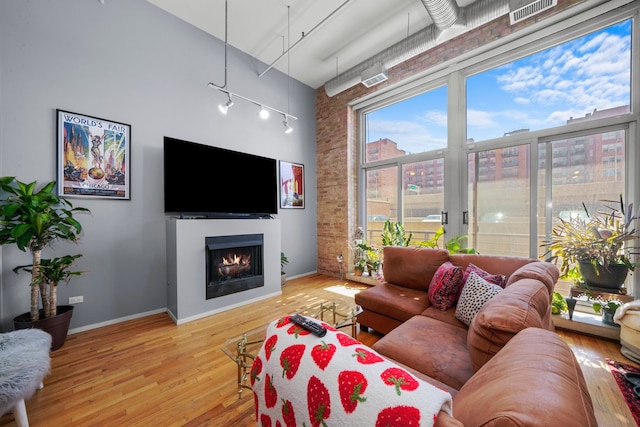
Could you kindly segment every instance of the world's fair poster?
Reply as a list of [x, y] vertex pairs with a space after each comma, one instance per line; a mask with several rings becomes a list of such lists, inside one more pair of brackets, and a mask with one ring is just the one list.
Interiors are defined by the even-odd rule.
[[60, 110], [57, 110], [58, 177], [58, 191], [60, 196], [118, 199], [130, 200], [130, 148], [131, 126], [126, 124]]

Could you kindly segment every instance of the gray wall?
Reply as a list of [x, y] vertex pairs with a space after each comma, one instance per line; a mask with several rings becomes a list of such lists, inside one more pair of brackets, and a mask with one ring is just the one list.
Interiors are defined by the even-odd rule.
[[[239, 100], [227, 116], [219, 114], [217, 107], [225, 95], [206, 86], [211, 81], [221, 86], [224, 82], [224, 43], [142, 0], [107, 0], [104, 5], [96, 0], [1, 0], [0, 5], [0, 176], [15, 176], [22, 181], [46, 182], [56, 179], [56, 108], [132, 125], [131, 167], [131, 201], [76, 198], [70, 199], [74, 204], [91, 209], [92, 214], [79, 216], [85, 229], [78, 246], [60, 241], [46, 255], [83, 252], [77, 266], [88, 273], [59, 286], [59, 303], [66, 303], [69, 296], [84, 295], [84, 303], [77, 304], [70, 328], [79, 330], [166, 309], [165, 218], [163, 211], [163, 135], [305, 164], [306, 209], [281, 210], [277, 216], [282, 222], [282, 247], [291, 262], [286, 269], [289, 277], [313, 272], [317, 269], [316, 230], [315, 90], [292, 79], [290, 113], [300, 118], [292, 123], [295, 129], [289, 136], [283, 133], [282, 119], [258, 120], [256, 106]], [[287, 108], [287, 76], [274, 69], [259, 79], [258, 75], [266, 65], [230, 47], [228, 58], [228, 89], [286, 112]], [[0, 315], [3, 331], [13, 329], [12, 318], [29, 310], [28, 274], [13, 274], [13, 266], [30, 263], [30, 256], [11, 246], [0, 247]], [[214, 195], [220, 189], [192, 184], [205, 195]]]

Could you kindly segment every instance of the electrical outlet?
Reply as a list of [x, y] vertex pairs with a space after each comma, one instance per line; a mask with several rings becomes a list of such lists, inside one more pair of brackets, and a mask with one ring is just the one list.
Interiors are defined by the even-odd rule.
[[75, 297], [69, 297], [69, 304], [83, 303], [83, 296], [77, 296]]

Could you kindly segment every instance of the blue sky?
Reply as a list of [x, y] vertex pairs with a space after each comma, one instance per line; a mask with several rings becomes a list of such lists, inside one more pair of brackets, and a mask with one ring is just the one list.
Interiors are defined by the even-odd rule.
[[[601, 110], [630, 104], [630, 93], [631, 20], [628, 20], [577, 39], [468, 78], [467, 82], [468, 104], [467, 108], [468, 136], [478, 141], [501, 136], [505, 133], [524, 128], [535, 130], [564, 125], [569, 118], [583, 117], [595, 109]], [[368, 114], [368, 142], [383, 138], [388, 138], [398, 143], [398, 147], [412, 154], [446, 147], [446, 87], [443, 87]]]

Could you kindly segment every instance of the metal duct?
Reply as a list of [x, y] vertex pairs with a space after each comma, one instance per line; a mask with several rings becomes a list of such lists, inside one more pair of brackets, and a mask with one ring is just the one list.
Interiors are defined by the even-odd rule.
[[[378, 63], [382, 64], [384, 68], [388, 69], [420, 54], [449, 39], [449, 37], [438, 38], [454, 24], [458, 25], [463, 24], [463, 31], [457, 31], [455, 35], [472, 30], [477, 27], [509, 13], [509, 0], [479, 0], [460, 10], [454, 0], [421, 0], [435, 23], [401, 41], [346, 71], [325, 83], [324, 87], [328, 96], [332, 97], [343, 91], [361, 83], [361, 73]], [[438, 17], [432, 16], [430, 8], [437, 12]], [[449, 27], [438, 28], [438, 25], [445, 25], [451, 22]], [[451, 3], [455, 4], [455, 12], [451, 8]], [[464, 16], [464, 23], [455, 21], [462, 21]]]
[[442, 31], [454, 25], [458, 19], [459, 15], [459, 8], [455, 0], [421, 0], [436, 27]]

